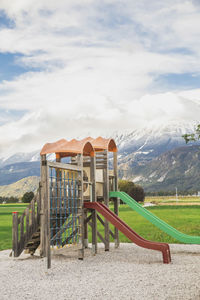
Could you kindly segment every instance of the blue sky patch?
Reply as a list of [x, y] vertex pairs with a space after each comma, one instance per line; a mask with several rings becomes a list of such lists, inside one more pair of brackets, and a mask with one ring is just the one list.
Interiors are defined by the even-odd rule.
[[16, 77], [28, 72], [37, 72], [41, 70], [41, 69], [37, 67], [33, 67], [23, 66], [23, 63], [20, 63], [20, 58], [24, 57], [23, 56], [22, 54], [16, 53], [18, 54], [6, 53], [0, 53], [0, 82], [4, 80], [11, 80]]
[[26, 72], [27, 72], [27, 68], [24, 67], [20, 65], [16, 62], [18, 58], [19, 58], [23, 55], [18, 54], [4, 53], [0, 53], [0, 81], [6, 80], [10, 80], [17, 76], [18, 76]]
[[0, 109], [0, 126], [11, 121], [15, 121], [21, 118], [26, 112], [26, 110], [12, 110]]
[[15, 22], [7, 17], [4, 11], [0, 9], [0, 28], [4, 28], [5, 27], [9, 28], [13, 28], [15, 24]]
[[182, 47], [180, 48], [175, 48], [169, 49], [159, 50], [159, 53], [164, 54], [173, 54], [188, 55], [192, 55], [193, 53], [193, 51], [187, 48]]
[[116, 5], [108, 4], [106, 5], [101, 6], [103, 5], [98, 6], [99, 18], [98, 17], [97, 19], [95, 15], [95, 23], [96, 23], [103, 27], [111, 29], [115, 28], [119, 26], [132, 23], [132, 20], [126, 15], [122, 14], [122, 10], [121, 12], [119, 8], [116, 9]]
[[160, 86], [169, 89], [175, 90], [182, 89], [180, 90], [189, 89], [193, 89], [200, 88], [200, 74], [184, 73], [180, 74], [176, 74], [168, 73], [170, 74], [160, 75], [155, 81], [155, 85], [159, 87]]

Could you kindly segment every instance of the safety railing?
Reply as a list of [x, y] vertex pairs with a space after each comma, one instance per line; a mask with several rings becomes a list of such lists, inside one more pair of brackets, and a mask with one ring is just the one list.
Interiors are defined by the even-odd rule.
[[29, 205], [22, 214], [19, 217], [19, 213], [17, 211], [13, 212], [13, 219], [12, 230], [13, 240], [12, 249], [12, 253], [14, 257], [18, 257], [22, 252], [27, 244], [29, 242], [33, 235], [38, 229], [40, 222], [41, 197], [40, 196], [40, 184], [37, 193], [32, 200]]

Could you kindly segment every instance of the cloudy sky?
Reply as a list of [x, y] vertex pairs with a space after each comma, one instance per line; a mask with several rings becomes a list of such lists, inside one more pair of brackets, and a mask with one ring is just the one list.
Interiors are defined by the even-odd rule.
[[176, 120], [199, 120], [200, 108], [200, 0], [168, 0], [164, 1], [154, 0], [120, 0], [18, 0], [12, 1], [0, 0], [0, 157], [21, 151], [32, 151], [41, 147], [44, 143], [54, 141], [60, 138], [69, 138], [85, 136], [89, 133], [95, 136], [119, 130], [131, 130], [153, 122], [160, 123]]

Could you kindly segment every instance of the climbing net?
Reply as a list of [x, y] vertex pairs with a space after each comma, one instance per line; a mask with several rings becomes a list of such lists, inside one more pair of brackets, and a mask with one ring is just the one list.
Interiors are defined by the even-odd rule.
[[50, 242], [51, 246], [64, 247], [62, 246], [76, 244], [80, 241], [79, 240], [81, 229], [80, 231], [81, 199], [81, 190], [80, 173], [79, 171], [75, 171], [60, 169], [53, 167], [49, 167], [49, 190], [50, 212]]

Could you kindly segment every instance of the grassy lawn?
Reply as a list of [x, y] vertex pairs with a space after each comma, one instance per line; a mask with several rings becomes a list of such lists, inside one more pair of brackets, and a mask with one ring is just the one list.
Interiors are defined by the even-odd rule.
[[148, 197], [149, 196], [145, 197], [145, 203], [148, 202], [154, 203], [157, 204], [162, 204], [173, 203], [177, 204], [182, 203], [200, 203], [200, 197], [192, 196], [178, 196], [177, 200], [176, 197], [177, 196], [162, 196]]
[[13, 248], [12, 247], [12, 212], [14, 211], [23, 212], [27, 205], [23, 203], [24, 204], [1, 204], [0, 207], [0, 250], [9, 249]]
[[[156, 207], [149, 207], [148, 210], [178, 230], [186, 234], [193, 235], [200, 235], [200, 206], [160, 206]], [[142, 217], [126, 205], [120, 205], [119, 217], [124, 221], [136, 232], [144, 238], [153, 241], [172, 243], [181, 243], [180, 241], [176, 240], [170, 236], [163, 232], [144, 218]], [[123, 234], [119, 233], [120, 242], [131, 242]], [[103, 235], [103, 226], [98, 224], [98, 228], [99, 232]], [[91, 232], [89, 235], [89, 240], [91, 240]], [[112, 224], [109, 228], [113, 229]], [[109, 207], [112, 209], [112, 206]], [[113, 241], [113, 239], [110, 240]]]
[[[192, 235], [200, 235], [200, 206], [159, 206], [155, 207], [149, 207], [148, 210], [177, 229], [184, 233]], [[157, 228], [152, 224], [143, 218], [131, 209], [126, 205], [120, 205], [120, 211], [119, 216], [135, 231], [143, 237], [150, 240], [155, 241], [165, 242], [172, 243], [180, 243], [180, 242], [172, 238]], [[26, 207], [25, 204], [9, 204], [5, 205], [0, 205], [0, 250], [9, 249], [12, 247], [12, 212], [14, 211], [23, 212]], [[120, 242], [130, 242], [124, 235], [120, 233]], [[98, 228], [99, 232], [103, 235], [103, 227], [98, 221]], [[91, 233], [89, 233], [89, 239], [91, 242]], [[113, 228], [112, 226], [109, 227]], [[112, 210], [112, 204], [111, 207]]]
[[[161, 206], [159, 207], [149, 207], [148, 210], [150, 211], [161, 219], [169, 224], [178, 230], [186, 234], [193, 235], [200, 235], [200, 206]], [[162, 242], [173, 243], [181, 243], [163, 232], [159, 229], [127, 206], [121, 205], [120, 210], [119, 216], [135, 231], [144, 238], [149, 240]], [[123, 242], [129, 241], [124, 236], [120, 234], [120, 240]]]

